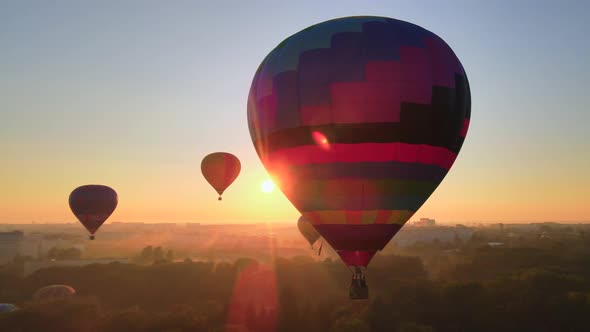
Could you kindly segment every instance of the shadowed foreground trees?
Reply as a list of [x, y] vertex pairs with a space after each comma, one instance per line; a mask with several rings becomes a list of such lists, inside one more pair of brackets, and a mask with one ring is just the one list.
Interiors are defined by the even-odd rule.
[[[444, 274], [435, 278], [431, 277], [419, 258], [404, 256], [377, 256], [368, 274], [371, 291], [370, 301], [351, 302], [347, 296], [349, 272], [342, 263], [329, 260], [318, 262], [306, 257], [287, 259], [278, 258], [271, 266], [249, 259], [241, 259], [231, 264], [206, 262], [158, 263], [148, 266], [115, 263], [106, 265], [45, 269], [25, 278], [0, 275], [0, 302], [17, 303], [22, 309], [13, 313], [0, 315], [0, 331], [145, 331], [315, 331], [319, 332], [370, 331], [424, 332], [469, 331], [586, 331], [590, 323], [590, 257], [584, 252], [564, 256], [552, 250], [495, 249], [478, 249], [464, 255], [455, 265], [450, 263]], [[67, 284], [75, 288], [78, 295], [71, 299], [54, 302], [35, 302], [31, 299], [35, 289], [50, 284]]]

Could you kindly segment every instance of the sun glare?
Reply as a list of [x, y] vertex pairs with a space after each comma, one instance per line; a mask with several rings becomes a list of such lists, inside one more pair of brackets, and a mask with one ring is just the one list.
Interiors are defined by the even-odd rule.
[[330, 143], [328, 139], [325, 135], [320, 132], [316, 131], [312, 132], [312, 137], [317, 146], [325, 150], [330, 150]]
[[273, 190], [275, 186], [272, 180], [268, 179], [264, 181], [263, 181], [261, 185], [261, 190], [266, 193], [271, 193]]

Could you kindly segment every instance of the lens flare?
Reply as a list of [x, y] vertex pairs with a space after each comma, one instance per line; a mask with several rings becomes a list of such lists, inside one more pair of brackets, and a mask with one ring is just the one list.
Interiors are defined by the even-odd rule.
[[330, 143], [326, 136], [320, 132], [316, 131], [315, 130], [312, 134], [312, 137], [317, 146], [325, 150], [329, 150], [330, 148]]
[[263, 181], [261, 185], [261, 190], [266, 193], [271, 193], [274, 189], [275, 186], [272, 180], [268, 179], [264, 181]]

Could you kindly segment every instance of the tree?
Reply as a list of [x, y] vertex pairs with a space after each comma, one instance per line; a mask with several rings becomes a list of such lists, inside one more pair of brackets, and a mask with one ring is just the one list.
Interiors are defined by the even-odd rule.
[[52, 247], [48, 252], [48, 258], [50, 259], [61, 260], [71, 260], [80, 259], [82, 255], [82, 253], [80, 249], [74, 248], [73, 247], [69, 248], [64, 248]]
[[342, 317], [334, 322], [331, 328], [330, 327], [330, 332], [370, 332], [369, 325], [365, 322], [355, 317]]
[[152, 246], [150, 245], [148, 246], [143, 248], [139, 258], [140, 262], [146, 263], [149, 262], [153, 261], [154, 257], [154, 251]]
[[164, 260], [165, 254], [164, 256], [164, 252], [162, 248], [162, 247], [159, 246], [155, 248], [153, 252], [153, 261], [160, 261]]
[[431, 326], [418, 324], [414, 323], [401, 323], [397, 330], [399, 332], [433, 332], [434, 330]]

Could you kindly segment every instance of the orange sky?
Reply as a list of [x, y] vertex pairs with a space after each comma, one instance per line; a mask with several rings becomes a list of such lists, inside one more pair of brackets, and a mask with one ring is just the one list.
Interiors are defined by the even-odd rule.
[[[258, 160], [251, 158], [242, 161], [242, 173], [224, 194], [224, 200], [218, 203], [216, 193], [201, 176], [199, 168], [199, 156], [190, 156], [188, 162], [145, 165], [130, 161], [73, 160], [65, 156], [45, 159], [41, 168], [34, 160], [24, 161], [18, 165], [3, 165], [11, 167], [13, 176], [2, 173], [1, 178], [3, 184], [0, 188], [0, 223], [54, 222], [72, 222], [76, 220], [69, 210], [67, 200], [70, 192], [78, 185], [89, 183], [100, 183], [112, 186], [119, 193], [119, 206], [109, 221], [176, 222], [236, 223], [261, 222], [282, 222], [295, 221], [299, 214], [277, 187], [272, 193], [262, 192], [261, 183], [269, 177]], [[590, 205], [585, 203], [590, 185], [587, 179], [580, 180], [576, 176], [581, 170], [572, 169], [553, 181], [542, 182], [543, 175], [540, 170], [533, 170], [508, 164], [503, 172], [492, 173], [490, 169], [472, 166], [477, 161], [469, 158], [469, 146], [464, 149], [465, 157], [460, 157], [440, 186], [413, 218], [431, 217], [443, 222], [470, 222], [585, 221], [590, 212]]]
[[[450, 173], [413, 218], [430, 217], [442, 222], [473, 222], [590, 221], [590, 137], [588, 133], [590, 96], [587, 90], [590, 73], [588, 31], [585, 5], [546, 4], [532, 8], [529, 4], [461, 3], [461, 16], [446, 1], [423, 4], [356, 1], [332, 3], [324, 2], [263, 4], [246, 2], [231, 10], [221, 5], [196, 1], [170, 6], [162, 3], [108, 6], [88, 3], [38, 3], [35, 7], [16, 2], [0, 13], [0, 189], [0, 223], [75, 222], [67, 203], [71, 190], [83, 184], [104, 184], [112, 187], [119, 193], [119, 205], [109, 221], [245, 223], [250, 222], [295, 222], [299, 214], [278, 190], [270, 194], [261, 192], [260, 185], [268, 177], [253, 148], [246, 121], [246, 101], [254, 72], [269, 51], [290, 35], [310, 25], [337, 17], [362, 14], [388, 16], [416, 23], [438, 34], [452, 47], [467, 72], [471, 88], [472, 114], [466, 141]], [[230, 151], [242, 160], [242, 173], [225, 194], [222, 202], [200, 174], [200, 159], [214, 151]]]

